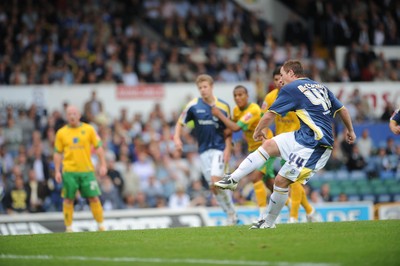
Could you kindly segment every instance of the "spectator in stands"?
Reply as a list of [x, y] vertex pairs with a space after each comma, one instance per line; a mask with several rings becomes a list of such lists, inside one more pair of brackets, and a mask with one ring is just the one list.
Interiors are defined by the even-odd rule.
[[84, 117], [90, 118], [94, 118], [93, 119], [98, 115], [103, 112], [103, 102], [99, 99], [97, 97], [97, 91], [92, 89], [90, 99], [85, 102], [83, 107], [84, 111], [83, 113]]
[[362, 131], [361, 136], [357, 141], [356, 144], [358, 147], [359, 152], [362, 157], [368, 162], [368, 161], [373, 153], [374, 149], [374, 146], [372, 138], [369, 135], [369, 130], [366, 128]]
[[42, 143], [40, 143], [33, 146], [32, 147], [30, 152], [31, 154], [28, 159], [28, 164], [30, 169], [32, 169], [35, 173], [35, 179], [46, 184], [50, 177], [49, 174], [49, 164], [48, 160], [46, 156], [43, 152], [43, 148], [41, 144]]
[[361, 79], [361, 74], [362, 66], [358, 55], [356, 51], [354, 50], [350, 50], [346, 56], [345, 61], [345, 68], [349, 74], [351, 81], [360, 81]]
[[315, 189], [312, 189], [308, 187], [310, 186], [305, 186], [307, 194], [307, 196], [312, 204], [316, 203], [320, 203], [324, 202], [322, 198], [319, 190]]
[[342, 192], [342, 193], [339, 194], [338, 198], [338, 202], [346, 202], [348, 201], [348, 197], [347, 194], [346, 194]]
[[136, 208], [136, 199], [135, 195], [128, 193], [130, 194], [128, 194], [124, 196], [124, 200], [125, 208], [127, 209], [131, 209]]
[[396, 151], [396, 144], [394, 138], [390, 137], [389, 136], [386, 140], [386, 153], [387, 155], [391, 155], [395, 153]]
[[11, 171], [14, 165], [14, 159], [11, 154], [7, 149], [5, 145], [1, 143], [0, 148], [0, 169], [2, 177], [1, 184], [2, 182], [5, 187], [7, 182], [8, 181], [4, 180]]
[[366, 170], [370, 176], [375, 178], [380, 176], [381, 173], [385, 172], [389, 172], [393, 170], [393, 169], [398, 166], [392, 165], [392, 161], [390, 156], [387, 154], [386, 149], [385, 147], [380, 147], [378, 150], [377, 155], [372, 157], [369, 164], [368, 163], [368, 167]]
[[151, 152], [151, 156], [153, 157], [155, 165], [154, 166], [156, 179], [162, 184], [163, 197], [168, 198], [175, 192], [176, 178], [176, 174], [172, 171], [176, 169], [174, 167], [170, 167], [170, 163], [171, 159], [168, 153], [164, 154], [161, 151], [158, 144], [155, 146], [159, 148], [153, 148]]
[[10, 75], [9, 80], [9, 84], [14, 85], [23, 85], [27, 83], [27, 77], [25, 73], [22, 69], [20, 65], [16, 65], [14, 68], [14, 70]]
[[27, 182], [28, 180], [28, 176], [30, 168], [28, 160], [28, 154], [25, 146], [20, 145], [18, 153], [14, 161], [15, 162], [14, 166], [16, 166], [21, 173], [22, 176], [24, 180], [24, 182]]
[[23, 144], [23, 133], [22, 128], [15, 123], [15, 119], [13, 117], [9, 117], [7, 120], [7, 124], [5, 128], [3, 129], [4, 143], [7, 150], [12, 156], [14, 158], [16, 157], [18, 153], [18, 149], [21, 144]]
[[121, 194], [118, 189], [114, 184], [112, 178], [108, 175], [107, 175], [100, 178], [100, 183], [99, 181], [100, 188], [102, 193], [100, 197], [104, 210], [106, 210], [123, 209], [124, 207], [123, 201], [121, 197]]
[[127, 154], [122, 154], [116, 164], [115, 168], [121, 173], [121, 177], [123, 178], [124, 187], [121, 195], [122, 197], [125, 201], [126, 203], [128, 195], [133, 195], [133, 196], [137, 194], [140, 188], [139, 185], [139, 178], [132, 170], [132, 164]]
[[373, 36], [373, 44], [376, 46], [381, 46], [385, 44], [385, 27], [383, 22], [379, 22], [378, 26], [374, 29]]
[[215, 42], [219, 48], [223, 48], [227, 49], [231, 48], [230, 35], [230, 26], [227, 22], [223, 23], [222, 24], [215, 36]]
[[117, 190], [120, 196], [122, 193], [124, 189], [124, 180], [122, 177], [121, 173], [116, 169], [115, 164], [115, 156], [113, 153], [113, 156], [106, 156], [107, 166], [107, 174], [110, 178], [114, 186]]
[[330, 185], [327, 183], [325, 183], [321, 186], [320, 191], [320, 195], [323, 201], [326, 202], [331, 202], [332, 200], [332, 195], [330, 193]]
[[7, 190], [4, 197], [2, 201], [4, 208], [8, 214], [10, 214], [28, 212], [30, 207], [29, 194], [29, 192], [25, 186], [24, 183], [22, 176], [16, 176], [14, 180], [14, 183], [11, 188], [7, 189]]
[[186, 192], [186, 188], [178, 183], [175, 190], [175, 193], [170, 196], [168, 203], [168, 207], [172, 209], [181, 209], [188, 208], [191, 204], [190, 197]]
[[182, 82], [183, 80], [183, 78], [181, 74], [181, 63], [179, 59], [179, 55], [177, 50], [175, 49], [173, 49], [169, 57], [167, 64], [167, 71], [168, 79], [172, 82]]
[[133, 70], [132, 66], [128, 64], [128, 65], [125, 66], [124, 71], [122, 75], [122, 80], [124, 85], [133, 86], [137, 85], [139, 84], [139, 80], [137, 75]]
[[146, 200], [149, 207], [156, 207], [158, 197], [163, 197], [163, 190], [162, 183], [157, 179], [155, 175], [153, 175], [148, 178], [148, 181], [143, 189], [143, 191], [146, 195]]
[[43, 148], [43, 152], [47, 158], [47, 156], [52, 156], [53, 154], [53, 150], [55, 138], [55, 131], [54, 127], [48, 127], [43, 133], [44, 138], [42, 142]]
[[342, 160], [343, 159], [346, 163], [350, 157], [351, 156], [353, 147], [356, 144], [350, 144], [345, 141], [346, 131], [345, 127], [344, 129], [343, 127], [343, 131], [338, 135], [337, 140], [340, 143], [341, 153], [343, 156]]
[[28, 182], [26, 183], [26, 187], [29, 198], [29, 212], [44, 212], [45, 210], [45, 201], [48, 194], [47, 184], [47, 180], [39, 181], [36, 177], [36, 173], [34, 169], [30, 169], [28, 175]]
[[187, 159], [182, 157], [182, 151], [175, 149], [173, 150], [172, 150], [170, 154], [170, 158], [168, 161], [168, 170], [171, 178], [177, 183], [184, 187], [185, 191], [188, 189], [190, 181], [190, 175], [191, 167]]
[[359, 44], [364, 45], [368, 45], [371, 43], [369, 33], [369, 28], [368, 24], [360, 20], [359, 25], [358, 23], [357, 34], [356, 39]]
[[198, 179], [200, 180], [193, 180], [188, 190], [188, 193], [190, 197], [191, 201], [191, 206], [206, 206], [207, 202], [207, 198], [209, 197], [209, 193], [205, 187], [203, 185], [202, 180]]
[[338, 77], [339, 75], [335, 60], [331, 59], [329, 59], [327, 63], [327, 67], [322, 70], [321, 75], [322, 80], [324, 80], [324, 82], [334, 82], [338, 81]]
[[385, 105], [384, 110], [380, 118], [381, 120], [386, 122], [387, 121], [389, 120], [395, 111], [395, 109], [392, 103], [388, 101], [384, 103], [386, 104]]
[[0, 63], [0, 84], [4, 85], [9, 84], [10, 76], [10, 69], [6, 63], [2, 60]]
[[49, 196], [49, 201], [46, 205], [46, 211], [53, 212], [51, 211], [55, 211], [59, 212], [62, 211], [63, 200], [61, 196], [62, 186], [62, 184], [56, 182], [54, 172], [54, 164], [51, 162], [49, 166], [50, 170], [49, 172], [50, 176], [50, 177], [47, 183]]
[[394, 165], [393, 171], [397, 173], [397, 177], [400, 173], [400, 147], [399, 143], [396, 147], [396, 153], [391, 156], [392, 164], [393, 165]]
[[362, 155], [361, 156], [360, 151], [357, 145], [354, 145], [353, 144], [351, 153], [347, 161], [346, 165], [348, 170], [350, 171], [359, 170], [363, 170], [367, 163], [366, 162]]
[[135, 198], [134, 203], [134, 208], [149, 208], [150, 206], [148, 205], [147, 198], [146, 194], [142, 191], [139, 191]]
[[162, 83], [167, 81], [168, 76], [167, 72], [163, 66], [163, 63], [161, 57], [157, 57], [159, 58], [156, 58], [152, 66], [152, 71], [150, 75], [147, 80], [148, 82], [153, 83]]
[[141, 191], [145, 191], [143, 190], [148, 186], [149, 178], [155, 174], [154, 164], [153, 160], [146, 151], [142, 150], [144, 151], [138, 151], [137, 157], [137, 161], [133, 163], [132, 167], [132, 171], [139, 177], [139, 187]]
[[26, 110], [22, 109], [18, 110], [18, 116], [15, 121], [16, 125], [16, 127], [21, 128], [22, 132], [22, 143], [27, 146], [28, 145], [32, 142], [32, 134], [35, 128], [34, 121], [27, 116]]

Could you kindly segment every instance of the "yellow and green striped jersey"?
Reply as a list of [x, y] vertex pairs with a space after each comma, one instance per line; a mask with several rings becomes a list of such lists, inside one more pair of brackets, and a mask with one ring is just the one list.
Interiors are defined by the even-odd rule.
[[[254, 103], [250, 103], [246, 108], [242, 110], [237, 106], [234, 107], [233, 114], [233, 121], [237, 123], [237, 124], [242, 130], [247, 142], [248, 146], [248, 150], [251, 152], [257, 149], [262, 143], [261, 141], [254, 141], [253, 136], [255, 129], [259, 122], [261, 118], [261, 110], [258, 105]], [[272, 137], [272, 131], [271, 134], [267, 137]]]
[[54, 147], [55, 152], [63, 153], [63, 172], [87, 172], [94, 171], [94, 167], [91, 160], [91, 150], [93, 147], [96, 148], [102, 145], [102, 143], [94, 128], [90, 125], [82, 122], [78, 127], [71, 127], [67, 125], [61, 128], [57, 131], [56, 136]]

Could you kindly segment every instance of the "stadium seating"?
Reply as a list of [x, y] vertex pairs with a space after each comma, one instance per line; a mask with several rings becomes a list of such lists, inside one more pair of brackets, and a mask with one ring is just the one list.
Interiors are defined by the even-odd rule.
[[344, 192], [347, 196], [349, 201], [353, 200], [372, 201], [375, 203], [400, 201], [400, 180], [395, 178], [393, 174], [388, 174], [369, 180], [365, 172], [359, 171], [349, 172], [342, 170], [337, 172], [331, 171], [327, 171], [320, 175], [318, 179], [313, 179], [307, 184], [314, 190], [319, 190], [323, 184], [329, 184], [330, 188], [330, 194], [332, 197], [333, 201], [338, 200], [340, 194]]

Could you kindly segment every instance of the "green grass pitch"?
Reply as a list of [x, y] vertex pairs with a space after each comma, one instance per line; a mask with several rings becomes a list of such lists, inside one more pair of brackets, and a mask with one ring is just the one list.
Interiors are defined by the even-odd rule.
[[185, 228], [73, 233], [61, 233], [34, 235], [0, 236], [0, 265], [4, 266], [9, 265], [15, 266], [20, 265], [40, 266], [49, 265], [97, 265], [142, 265], [146, 266], [183, 265], [255, 265], [302, 266], [309, 265], [313, 266], [354, 265], [400, 265], [400, 220], [379, 221], [339, 222], [287, 224], [279, 224], [276, 229], [256, 230], [247, 230], [249, 226]]

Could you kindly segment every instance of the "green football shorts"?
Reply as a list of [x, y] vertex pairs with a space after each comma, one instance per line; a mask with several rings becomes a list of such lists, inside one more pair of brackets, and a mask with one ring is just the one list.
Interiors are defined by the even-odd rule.
[[62, 197], [70, 199], [75, 199], [76, 193], [79, 189], [82, 197], [86, 198], [91, 197], [95, 197], [101, 195], [101, 192], [98, 183], [94, 174], [94, 172], [63, 172], [63, 182]]
[[258, 170], [264, 174], [264, 181], [268, 179], [274, 179], [275, 177], [274, 164], [274, 160], [275, 162], [276, 157], [270, 157]]
[[[264, 182], [269, 179], [274, 179], [276, 175], [275, 171], [274, 170], [274, 163], [277, 157], [270, 157], [258, 170], [262, 172], [264, 174], [263, 178]], [[280, 164], [282, 167], [285, 163], [285, 160], [281, 159]]]

